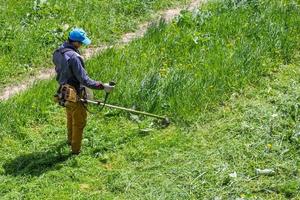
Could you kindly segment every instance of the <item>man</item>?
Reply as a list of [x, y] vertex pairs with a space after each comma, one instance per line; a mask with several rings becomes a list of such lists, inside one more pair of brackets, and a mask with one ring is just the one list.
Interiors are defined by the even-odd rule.
[[86, 124], [87, 114], [86, 109], [84, 105], [80, 100], [83, 96], [85, 92], [85, 87], [93, 89], [104, 90], [108, 93], [112, 91], [114, 87], [106, 83], [104, 84], [99, 81], [95, 81], [89, 78], [85, 69], [83, 59], [80, 55], [79, 49], [82, 45], [88, 45], [92, 42], [87, 36], [84, 30], [78, 28], [74, 28], [69, 34], [68, 40], [58, 49], [54, 52], [53, 57], [53, 61], [57, 75], [56, 79], [60, 86], [58, 92], [57, 98], [62, 106], [62, 103], [66, 108], [67, 118], [68, 144], [71, 145], [72, 153], [77, 155], [80, 153], [83, 130]]

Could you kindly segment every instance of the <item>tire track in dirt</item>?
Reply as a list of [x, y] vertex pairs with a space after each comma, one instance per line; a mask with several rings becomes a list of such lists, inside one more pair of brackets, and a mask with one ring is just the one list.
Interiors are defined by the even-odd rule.
[[[159, 12], [154, 19], [140, 25], [135, 32], [127, 33], [122, 36], [120, 40], [116, 42], [114, 46], [101, 45], [97, 47], [91, 47], [87, 49], [83, 52], [83, 56], [86, 60], [110, 48], [115, 47], [121, 46], [125, 45], [138, 38], [142, 38], [147, 31], [151, 24], [157, 21], [162, 20], [167, 21], [165, 22], [170, 23], [175, 17], [179, 16], [180, 12], [183, 10], [193, 11], [200, 7], [201, 4], [206, 2], [206, 0], [194, 0], [187, 6], [165, 10]], [[29, 76], [24, 80], [20, 83], [16, 85], [10, 85], [6, 87], [0, 91], [0, 101], [5, 101], [17, 94], [28, 89], [36, 82], [42, 80], [47, 80], [53, 78], [55, 74], [54, 68], [47, 68], [41, 70], [35, 75]]]

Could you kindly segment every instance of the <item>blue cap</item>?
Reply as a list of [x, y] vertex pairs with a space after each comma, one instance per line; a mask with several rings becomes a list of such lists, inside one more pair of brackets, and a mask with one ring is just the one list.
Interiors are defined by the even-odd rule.
[[74, 40], [72, 41], [77, 41], [83, 43], [84, 45], [88, 45], [91, 44], [91, 40], [86, 36], [86, 32], [82, 29], [78, 28], [74, 28], [69, 34], [69, 39]]

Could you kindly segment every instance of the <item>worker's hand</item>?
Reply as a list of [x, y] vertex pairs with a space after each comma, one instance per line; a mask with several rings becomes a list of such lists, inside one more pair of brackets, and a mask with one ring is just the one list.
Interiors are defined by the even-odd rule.
[[110, 83], [105, 83], [103, 84], [104, 90], [107, 94], [108, 93], [112, 92], [115, 86], [113, 85], [108, 84]]

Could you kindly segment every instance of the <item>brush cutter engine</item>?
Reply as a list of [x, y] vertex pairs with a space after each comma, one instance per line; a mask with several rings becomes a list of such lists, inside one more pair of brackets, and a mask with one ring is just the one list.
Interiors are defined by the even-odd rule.
[[75, 102], [77, 102], [79, 99], [77, 95], [77, 93], [74, 87], [70, 85], [66, 84], [61, 86], [60, 86], [57, 92], [54, 96], [54, 101], [56, 102], [61, 106], [65, 107], [65, 105], [66, 101]]

